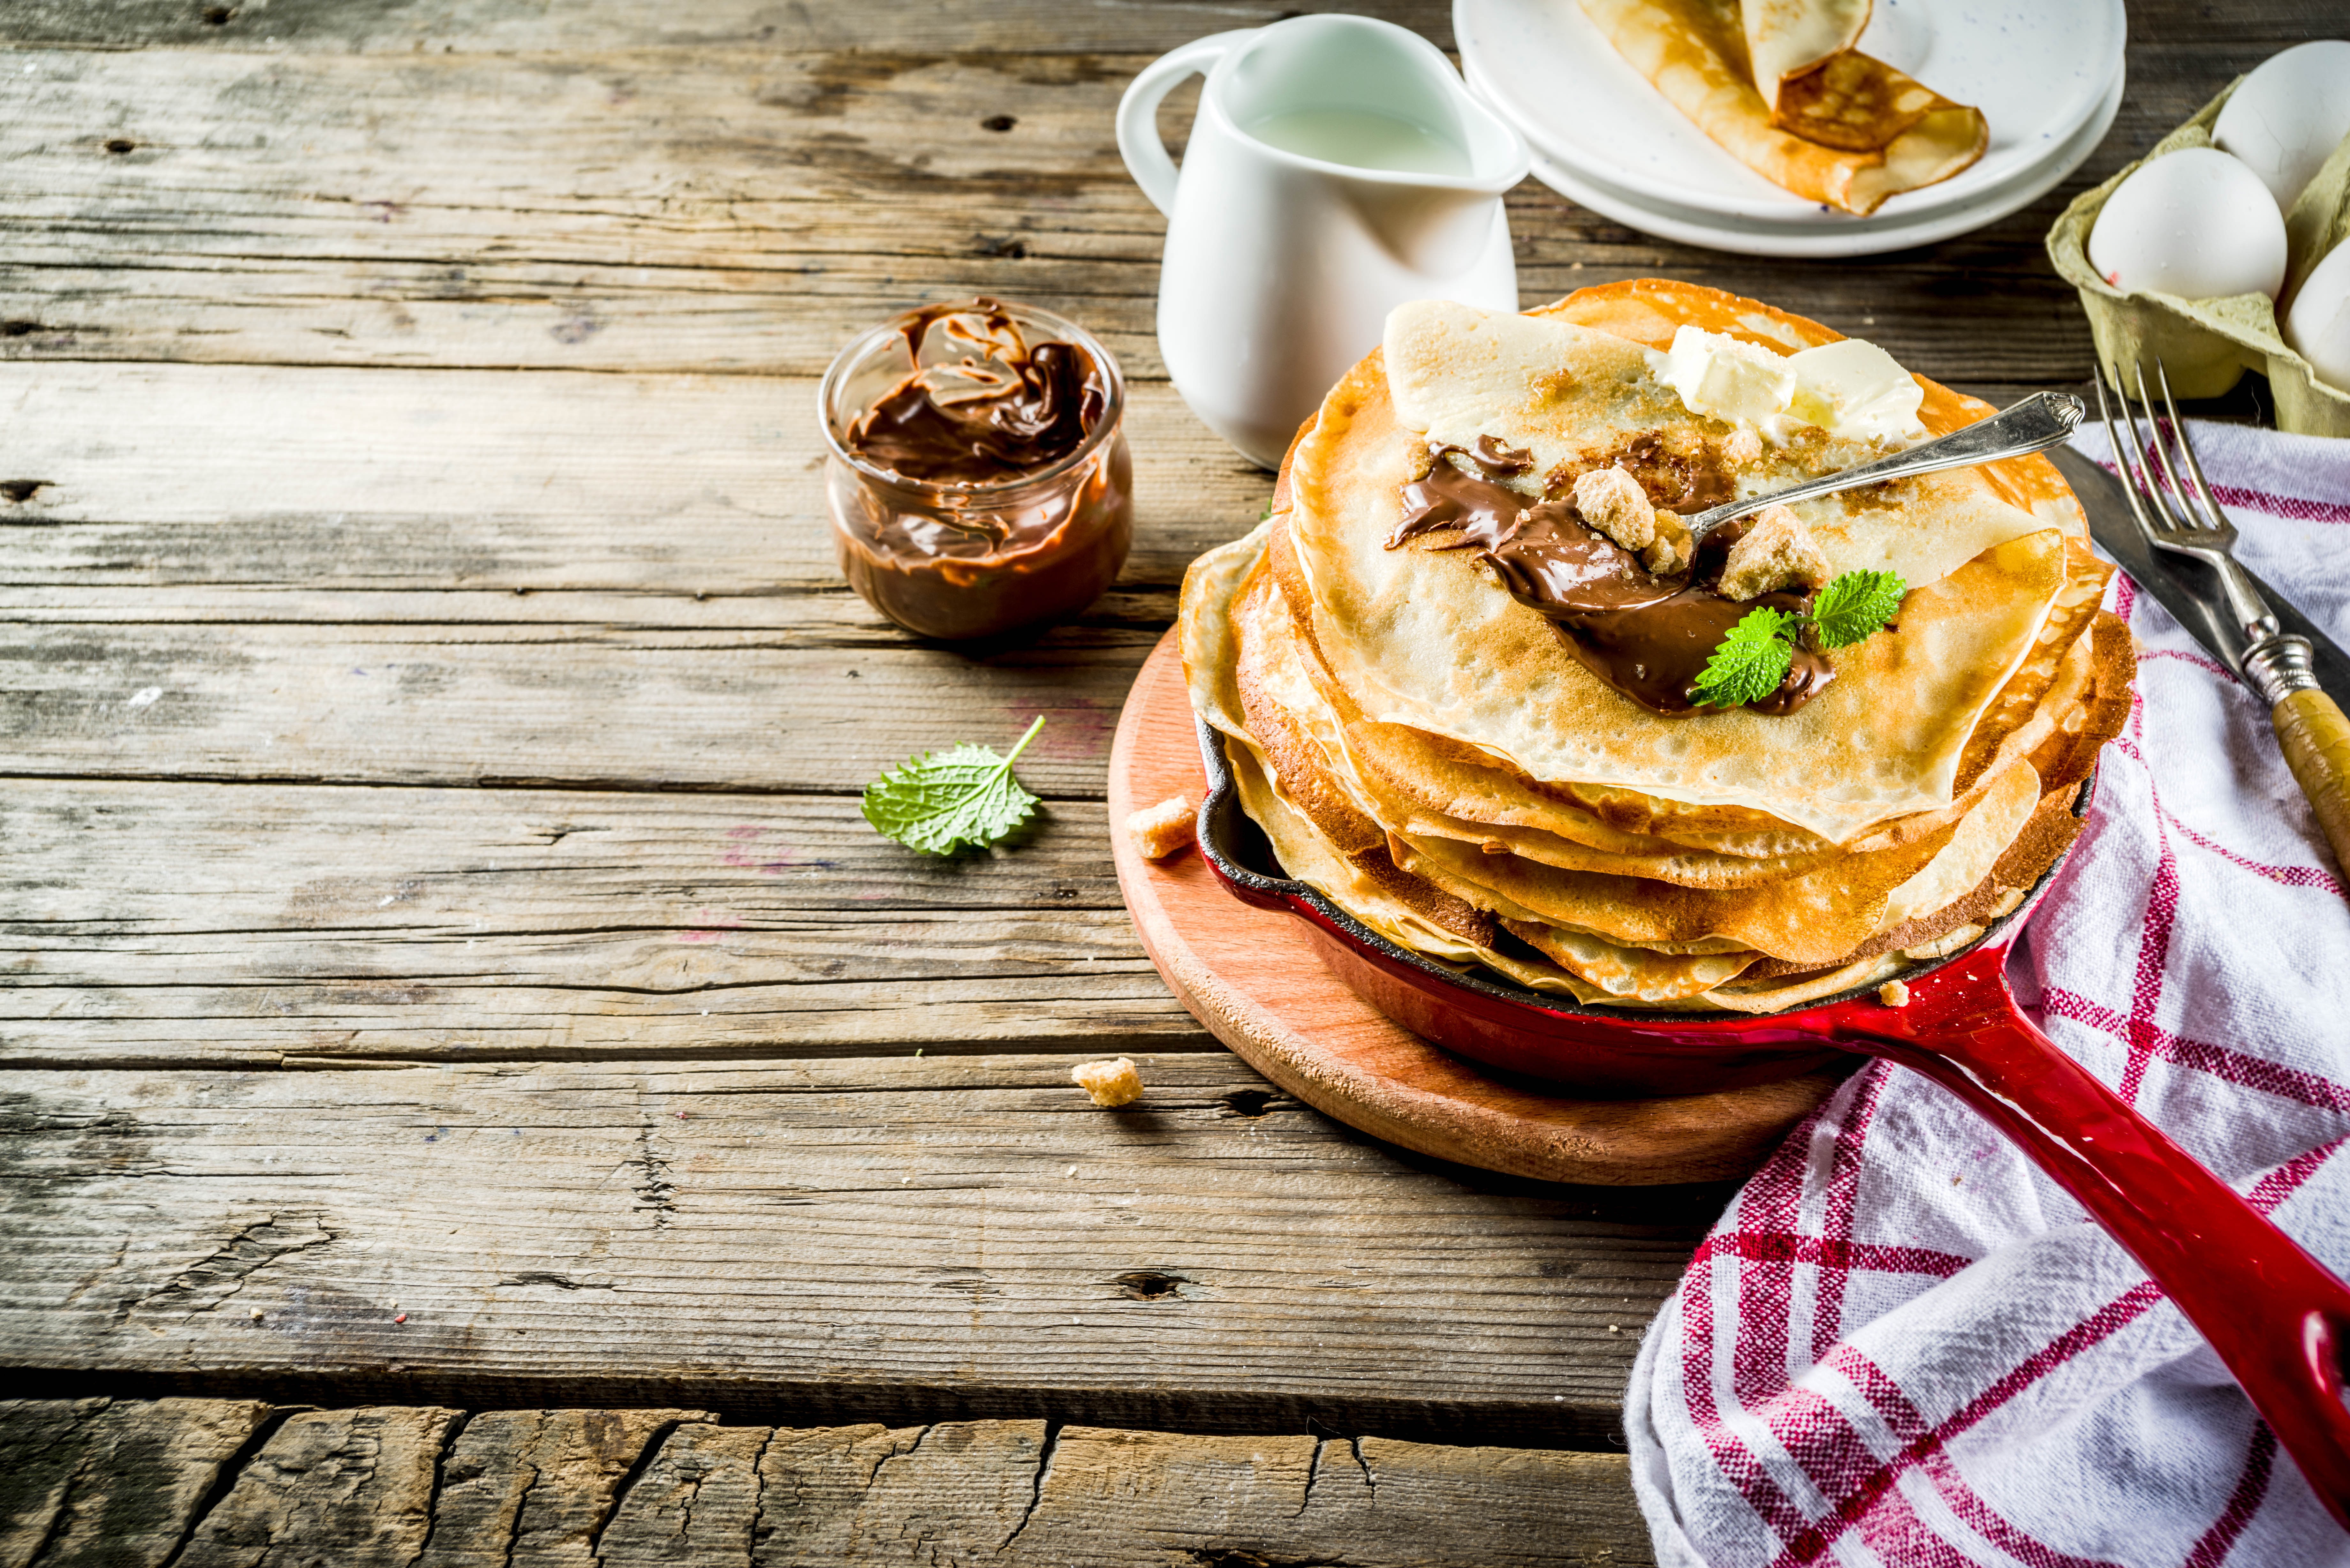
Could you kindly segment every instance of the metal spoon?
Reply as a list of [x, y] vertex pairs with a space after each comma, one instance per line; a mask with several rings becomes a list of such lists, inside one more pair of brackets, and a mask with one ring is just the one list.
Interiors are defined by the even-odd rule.
[[2022, 400], [2001, 412], [1917, 447], [1866, 464], [1706, 510], [1682, 519], [1695, 543], [1722, 524], [1770, 506], [1834, 493], [1877, 483], [1956, 467], [1970, 466], [2043, 451], [2066, 442], [2086, 415], [2083, 400], [2064, 392], [2043, 391]]

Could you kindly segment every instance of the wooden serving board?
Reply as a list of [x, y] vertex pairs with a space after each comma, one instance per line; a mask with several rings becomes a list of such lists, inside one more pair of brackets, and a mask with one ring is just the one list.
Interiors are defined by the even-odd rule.
[[1129, 813], [1177, 794], [1198, 801], [1207, 787], [1174, 632], [1156, 648], [1133, 685], [1118, 727], [1109, 761], [1108, 804], [1118, 877], [1145, 948], [1177, 996], [1205, 1026], [1263, 1075], [1305, 1103], [1363, 1131], [1422, 1153], [1511, 1175], [1605, 1186], [1659, 1184], [1742, 1177], [1755, 1168], [1790, 1127], [1834, 1090], [1840, 1075], [1825, 1072], [1728, 1093], [1638, 1100], [1585, 1100], [1549, 1096], [1501, 1081], [1387, 1020], [1325, 969], [1299, 917], [1250, 908], [1228, 893], [1194, 847], [1156, 865], [1143, 860], [1123, 826]]

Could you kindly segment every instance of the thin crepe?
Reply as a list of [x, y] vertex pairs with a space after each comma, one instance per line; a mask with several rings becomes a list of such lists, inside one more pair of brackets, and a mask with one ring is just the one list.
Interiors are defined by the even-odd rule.
[[1288, 534], [1306, 579], [1313, 640], [1328, 668], [1369, 719], [1455, 737], [1493, 753], [1535, 779], [1615, 785], [1674, 801], [1742, 807], [1843, 844], [1878, 821], [1950, 805], [1960, 755], [1980, 716], [2029, 653], [2064, 577], [2063, 535], [2050, 528], [2012, 538], [1909, 594], [1892, 629], [1829, 656], [1837, 677], [1818, 698], [1784, 717], [1737, 711], [1671, 718], [1644, 710], [1589, 673], [1541, 616], [1513, 599], [1463, 552], [1388, 547], [1416, 445], [1396, 421], [1376, 357], [1358, 365], [1330, 396], [1294, 456]]
[[[1848, 6], [1791, 4], [1764, 7], [1754, 20], [1742, 17], [1736, 0], [1581, 0], [1585, 11], [1624, 57], [1710, 138], [1758, 173], [1798, 196], [1866, 216], [1894, 195], [1945, 181], [1977, 161], [1988, 146], [1987, 125], [1980, 110], [1955, 103], [1849, 46], [1859, 36]], [[1750, 44], [1749, 28], [1760, 26], [1760, 52]]]
[[[1830, 966], [1758, 958], [1745, 950], [1675, 955], [1610, 942], [1596, 934], [1543, 921], [1532, 911], [1486, 889], [1471, 889], [1523, 946], [1513, 949], [1489, 927], [1468, 935], [1424, 914], [1430, 896], [1466, 908], [1424, 877], [1398, 868], [1381, 853], [1342, 855], [1310, 815], [1282, 792], [1260, 742], [1217, 694], [1237, 692], [1234, 599], [1250, 585], [1264, 553], [1262, 532], [1212, 552], [1187, 576], [1181, 628], [1194, 704], [1238, 743], [1228, 750], [1243, 805], [1263, 828], [1286, 873], [1312, 886], [1390, 940], [1456, 968], [1474, 962], [1532, 988], [1632, 1009], [1778, 1012], [1838, 992], [1873, 985], [1924, 956], [1972, 939], [1983, 921], [2007, 910], [2069, 839], [2074, 822], [2064, 795], [2051, 793], [1987, 876], [1952, 904], [1902, 921], [1900, 917], [1951, 890], [1980, 867], [1981, 852], [2007, 834], [2020, 794], [2002, 791], [2009, 809], [1977, 818], [1968, 844], [1953, 832], [1921, 867], [1887, 895], [1877, 919], [1879, 934]], [[2124, 631], [2113, 642], [2119, 659], [2103, 661], [2120, 701], [2109, 704], [2107, 734], [2126, 709], [2127, 639]]]

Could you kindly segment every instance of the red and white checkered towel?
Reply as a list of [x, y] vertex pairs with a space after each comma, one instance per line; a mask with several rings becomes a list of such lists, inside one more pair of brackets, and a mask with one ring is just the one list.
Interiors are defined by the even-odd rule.
[[[2164, 1568], [2350, 1563], [2350, 1546], [2214, 1355], [2136, 1264], [2064, 1193], [1947, 1092], [1881, 1062], [1853, 1076], [1742, 1189], [1645, 1336], [1627, 1394], [1627, 1429], [1636, 1485], [1662, 1563], [1783, 1568], [1804, 1563]], [[2350, 1273], [2350, 905], [2307, 805], [2280, 758], [2265, 708], [2124, 576], [2114, 602], [2138, 638], [2137, 701], [2124, 736], [2106, 750], [2093, 815], [2010, 970], [2054, 1038], [2337, 1271]], [[2240, 525], [2241, 557], [2338, 640], [2350, 644], [2350, 443], [2197, 423], [2193, 433], [2219, 496]], [[2102, 431], [2082, 450], [2108, 459]]]

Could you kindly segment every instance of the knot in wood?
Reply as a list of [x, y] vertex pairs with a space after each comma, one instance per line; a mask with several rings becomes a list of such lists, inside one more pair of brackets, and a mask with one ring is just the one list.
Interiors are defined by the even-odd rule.
[[1144, 1301], [1159, 1300], [1177, 1293], [1179, 1286], [1191, 1282], [1187, 1278], [1154, 1271], [1133, 1271], [1116, 1276], [1112, 1282], [1130, 1299]]

